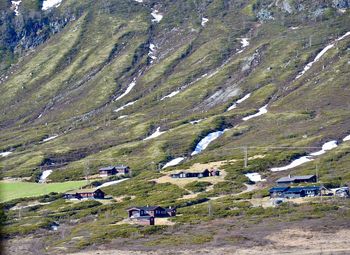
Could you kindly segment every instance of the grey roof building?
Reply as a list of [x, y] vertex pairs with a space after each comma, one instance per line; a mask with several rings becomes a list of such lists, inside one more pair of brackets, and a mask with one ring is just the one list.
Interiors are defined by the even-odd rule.
[[280, 178], [275, 182], [278, 184], [284, 184], [301, 183], [313, 183], [317, 182], [317, 180], [316, 175], [312, 175], [298, 176], [294, 176], [288, 175], [290, 176]]

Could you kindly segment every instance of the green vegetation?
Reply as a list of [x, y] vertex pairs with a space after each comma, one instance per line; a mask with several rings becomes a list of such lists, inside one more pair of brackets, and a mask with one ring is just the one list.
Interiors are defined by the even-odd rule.
[[86, 181], [72, 181], [61, 183], [54, 183], [44, 184], [25, 182], [10, 182], [0, 181], [1, 198], [1, 202], [6, 201], [12, 200], [18, 198], [31, 197], [35, 197], [44, 195], [53, 192], [57, 192], [61, 193], [70, 190], [79, 188], [86, 185]]
[[213, 185], [209, 182], [202, 181], [204, 182], [193, 181], [195, 182], [188, 183], [183, 187], [191, 191], [196, 193], [198, 192], [202, 192], [206, 190], [208, 188], [206, 187]]
[[[266, 197], [274, 181], [280, 174], [269, 171], [270, 167], [281, 166], [318, 149], [324, 142], [337, 139], [339, 146], [312, 161], [291, 170], [291, 174], [313, 174], [317, 165], [321, 182], [328, 187], [349, 185], [350, 143], [341, 141], [349, 132], [349, 36], [338, 42], [298, 80], [294, 78], [326, 46], [349, 30], [350, 18], [349, 11], [343, 13], [335, 7], [333, 1], [286, 1], [261, 0], [207, 1], [145, 1], [141, 4], [135, 1], [115, 0], [103, 1], [83, 0], [79, 1], [65, 0], [59, 7], [46, 12], [40, 11], [42, 0], [26, 0], [20, 5], [20, 17], [14, 16], [10, 1], [0, 0], [1, 17], [0, 28], [0, 152], [14, 152], [0, 159], [0, 177], [17, 177], [35, 181], [44, 169], [54, 168], [48, 184], [21, 182], [9, 183], [2, 180], [0, 184], [4, 213], [0, 217], [5, 238], [18, 238], [37, 234], [49, 248], [68, 247], [69, 252], [119, 239], [155, 246], [176, 245], [199, 245], [218, 241], [214, 238], [217, 227], [203, 233], [196, 233], [198, 223], [208, 226], [220, 221], [230, 230], [262, 223], [266, 225], [310, 219], [322, 219], [331, 214], [349, 218], [348, 201], [338, 200], [312, 201], [302, 204], [285, 203], [277, 208], [256, 206], [255, 201]], [[85, 176], [93, 177], [101, 166], [126, 164], [133, 170], [129, 180], [102, 190], [114, 198], [97, 201], [64, 201], [60, 192], [85, 186]], [[157, 182], [163, 176], [162, 165], [177, 157], [187, 158], [172, 170], [186, 170], [194, 164], [228, 160], [228, 164], [219, 166], [226, 174], [224, 181], [212, 185], [204, 180], [189, 183], [183, 189], [174, 184]], [[126, 207], [146, 205], [176, 206], [179, 214], [170, 220], [177, 225], [148, 227], [125, 224]], [[225, 129], [225, 133], [198, 155], [190, 156], [197, 143], [210, 132]], [[256, 190], [244, 193], [249, 180], [243, 174], [257, 171], [268, 181], [257, 185]], [[266, 114], [245, 122], [241, 118], [255, 113], [268, 103]], [[165, 15], [160, 23], [150, 21], [153, 7]], [[231, 111], [227, 108], [249, 93], [250, 97]], [[56, 234], [46, 235], [56, 222], [61, 228]], [[159, 126], [163, 134], [145, 141]], [[243, 161], [246, 145], [249, 160], [246, 168]], [[205, 26], [200, 25], [203, 17], [209, 18]], [[155, 45], [154, 53], [150, 54], [150, 43]], [[59, 136], [49, 141], [43, 140], [54, 135]], [[106, 180], [92, 183], [95, 187]]]

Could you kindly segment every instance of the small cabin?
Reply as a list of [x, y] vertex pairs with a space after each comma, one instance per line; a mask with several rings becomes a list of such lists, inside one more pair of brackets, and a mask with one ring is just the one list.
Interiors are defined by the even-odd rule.
[[210, 172], [210, 176], [220, 176], [221, 175], [221, 171], [217, 169], [212, 169], [208, 172]]
[[130, 168], [128, 166], [120, 165], [116, 165], [118, 166], [114, 166], [104, 167], [99, 169], [99, 173], [101, 177], [107, 177], [119, 174], [121, 174], [125, 175], [130, 173]]
[[309, 197], [320, 196], [323, 188], [318, 186], [312, 186], [308, 187], [274, 187], [269, 190], [270, 196], [270, 198], [292, 198]]
[[132, 207], [127, 209], [129, 218], [135, 218], [139, 217], [150, 216], [155, 218], [164, 217], [171, 217], [176, 216], [176, 209], [174, 208], [165, 209], [165, 208], [158, 206], [147, 206], [143, 207]]
[[64, 194], [64, 198], [69, 199], [104, 199], [105, 195], [105, 194], [102, 190], [98, 189], [79, 189], [81, 190], [76, 190], [67, 192]]
[[288, 175], [290, 176], [280, 178], [275, 182], [279, 185], [293, 184], [302, 183], [315, 183], [317, 182], [317, 178], [316, 175], [312, 175], [298, 176], [294, 176]]
[[130, 173], [130, 167], [128, 166], [122, 165], [119, 165], [115, 166], [115, 168], [118, 174], [123, 174], [125, 175]]
[[110, 166], [108, 167], [100, 168], [99, 171], [100, 176], [102, 177], [106, 177], [114, 175], [118, 174], [117, 173], [117, 171], [115, 167], [114, 166]]
[[170, 175], [171, 178], [202, 178], [211, 176], [210, 170], [206, 169], [204, 171], [200, 172], [188, 172], [182, 171], [178, 173]]

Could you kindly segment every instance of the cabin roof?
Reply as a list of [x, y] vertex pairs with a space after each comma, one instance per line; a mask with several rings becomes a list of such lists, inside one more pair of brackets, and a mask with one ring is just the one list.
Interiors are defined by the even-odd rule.
[[150, 211], [156, 210], [156, 209], [160, 208], [164, 209], [162, 207], [158, 206], [144, 206], [142, 207], [131, 207], [127, 209], [129, 211], [133, 209], [141, 210]]
[[314, 177], [316, 176], [314, 175], [307, 175], [303, 176], [289, 176], [280, 178], [275, 182], [292, 182], [297, 180], [301, 181], [305, 180], [309, 180]]
[[117, 169], [123, 169], [128, 168], [128, 166], [122, 165], [118, 165], [114, 167]]
[[99, 169], [99, 171], [110, 171], [116, 168], [113, 166], [107, 166], [109, 167], [104, 167]]
[[269, 190], [271, 192], [282, 192], [287, 190], [289, 188], [287, 187], [274, 187]]

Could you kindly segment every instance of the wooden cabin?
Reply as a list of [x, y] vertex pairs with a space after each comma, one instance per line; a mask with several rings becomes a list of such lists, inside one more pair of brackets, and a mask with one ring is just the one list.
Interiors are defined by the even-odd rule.
[[202, 178], [211, 176], [211, 175], [208, 169], [203, 170], [205, 171], [199, 172], [187, 172], [183, 171], [175, 174], [171, 174], [170, 177], [173, 178]]
[[104, 167], [99, 169], [99, 173], [101, 177], [106, 177], [114, 175], [118, 174], [117, 173], [117, 171], [115, 167], [114, 166], [110, 166], [108, 167]]
[[320, 196], [322, 191], [325, 188], [318, 186], [311, 186], [309, 187], [274, 187], [269, 190], [270, 194], [270, 198], [292, 198], [309, 197]]
[[112, 166], [100, 168], [99, 171], [100, 176], [105, 178], [106, 177], [112, 176], [114, 175], [121, 174], [125, 175], [130, 173], [130, 168], [127, 166], [122, 165], [118, 165], [116, 166]]
[[118, 174], [123, 174], [125, 175], [130, 173], [130, 167], [128, 166], [122, 165], [119, 165], [115, 166], [115, 168]]
[[105, 195], [105, 194], [102, 190], [98, 189], [79, 189], [81, 190], [76, 190], [67, 192], [64, 194], [64, 198], [69, 199], [104, 199]]
[[139, 217], [150, 216], [155, 218], [164, 217], [172, 217], [176, 216], [176, 209], [174, 208], [165, 209], [165, 208], [158, 206], [147, 206], [143, 207], [132, 207], [127, 209], [129, 218], [135, 218]]

